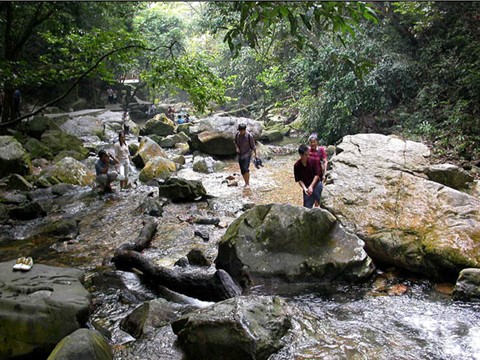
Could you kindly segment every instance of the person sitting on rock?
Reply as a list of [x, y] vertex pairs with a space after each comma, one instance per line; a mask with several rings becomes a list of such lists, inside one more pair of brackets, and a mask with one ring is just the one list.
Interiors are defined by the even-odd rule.
[[[113, 191], [111, 187], [111, 182], [117, 179], [118, 173], [114, 170], [110, 170], [110, 165], [115, 165], [119, 164], [116, 158], [102, 149], [98, 154], [99, 159], [95, 163], [96, 176], [96, 180], [100, 185], [102, 192], [106, 193], [110, 193]], [[114, 167], [111, 168], [115, 169]]]

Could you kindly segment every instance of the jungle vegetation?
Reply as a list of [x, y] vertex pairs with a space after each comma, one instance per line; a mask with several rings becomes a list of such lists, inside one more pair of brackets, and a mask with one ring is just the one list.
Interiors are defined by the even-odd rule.
[[480, 19], [480, 4], [475, 2], [244, 2], [6, 2], [0, 2], [0, 82], [5, 94], [1, 129], [15, 124], [11, 108], [13, 89], [21, 89], [25, 102], [36, 105], [25, 118], [49, 105], [60, 104], [65, 97], [99, 95], [87, 89], [87, 84], [121, 84], [128, 76], [141, 79], [139, 86], [151, 100], [160, 97], [174, 98], [176, 93], [187, 93], [198, 115], [217, 110], [245, 108], [253, 118], [264, 119], [268, 112], [276, 108], [297, 109], [304, 131], [317, 131], [324, 144], [333, 144], [345, 135], [361, 132], [394, 133], [412, 139], [428, 142], [437, 154], [469, 160], [480, 158], [480, 30], [477, 24]]

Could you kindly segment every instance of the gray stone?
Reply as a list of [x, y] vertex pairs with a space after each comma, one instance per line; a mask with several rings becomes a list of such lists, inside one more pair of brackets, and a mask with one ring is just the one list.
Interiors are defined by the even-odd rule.
[[159, 196], [164, 197], [169, 199], [173, 202], [191, 202], [199, 198], [206, 196], [206, 191], [201, 181], [195, 180], [188, 180], [177, 178], [168, 178], [167, 180], [159, 184]]
[[292, 325], [289, 306], [279, 298], [269, 297], [240, 296], [217, 303], [210, 307], [193, 312], [172, 323], [172, 329], [177, 336], [180, 347], [184, 350], [188, 359], [209, 360], [215, 360], [226, 359], [226, 353], [229, 360], [266, 360], [285, 345], [283, 337], [290, 331]]
[[79, 161], [73, 158], [69, 157], [65, 157], [56, 163], [52, 165], [42, 172], [42, 176], [48, 180], [53, 177], [53, 178], [62, 182], [62, 183], [74, 185], [85, 186], [92, 185], [95, 181], [95, 175], [94, 170], [88, 167]]
[[480, 302], [480, 268], [466, 268], [468, 269], [463, 269], [460, 273], [455, 286], [453, 294], [453, 299], [456, 300], [469, 301], [473, 301]]
[[217, 268], [226, 270], [243, 288], [263, 283], [268, 279], [274, 278], [294, 282], [316, 282], [335, 279], [358, 281], [369, 277], [373, 271], [373, 264], [363, 249], [364, 243], [355, 235], [346, 231], [331, 213], [322, 209], [308, 209], [287, 204], [258, 205], [243, 214], [230, 225], [219, 243], [218, 255], [215, 261]]
[[141, 133], [142, 135], [155, 134], [161, 136], [166, 136], [174, 134], [175, 129], [175, 125], [170, 119], [166, 118], [165, 114], [159, 114], [146, 122], [145, 127]]
[[40, 358], [46, 358], [60, 340], [74, 331], [86, 325], [89, 316], [90, 302], [90, 293], [82, 286], [83, 272], [76, 269], [58, 268], [35, 263], [29, 272], [12, 271], [15, 261], [0, 262], [0, 309], [2, 309], [0, 319], [0, 358], [12, 358], [29, 355], [34, 352]]
[[113, 353], [106, 339], [97, 331], [86, 329], [79, 329], [62, 339], [51, 353], [47, 360], [70, 360], [77, 359], [100, 360], [113, 360]]
[[221, 168], [221, 162], [217, 161], [216, 161], [211, 157], [194, 156], [193, 166], [193, 170], [197, 172], [209, 174], [209, 173], [213, 173], [217, 171]]
[[0, 178], [4, 177], [10, 174], [14, 173], [22, 175], [30, 174], [30, 166], [31, 166], [29, 157], [22, 145], [12, 136], [0, 136]]
[[183, 131], [179, 133], [167, 136], [160, 140], [159, 145], [163, 148], [173, 148], [178, 143], [189, 143], [187, 142], [191, 140], [190, 139]]
[[204, 254], [200, 249], [191, 249], [187, 255], [187, 258], [189, 262], [189, 264], [196, 266], [201, 266], [208, 267], [211, 265], [211, 261], [208, 260]]
[[480, 244], [480, 200], [464, 193], [426, 179], [423, 170], [428, 166], [429, 148], [423, 144], [404, 140], [395, 137], [376, 134], [360, 134], [344, 137], [341, 143], [337, 145], [337, 153], [331, 160], [330, 182], [323, 188], [322, 205], [332, 213], [348, 228], [365, 241], [368, 254], [374, 261], [445, 280], [455, 277], [463, 269], [469, 267], [480, 267], [478, 252]]

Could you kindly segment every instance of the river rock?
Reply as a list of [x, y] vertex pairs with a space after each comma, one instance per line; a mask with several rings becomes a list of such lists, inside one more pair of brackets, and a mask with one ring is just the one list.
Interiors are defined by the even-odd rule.
[[191, 249], [187, 255], [187, 259], [188, 259], [190, 265], [197, 266], [209, 267], [211, 265], [211, 261], [208, 259], [206, 257], [202, 250], [200, 249], [194, 248], [196, 249]]
[[214, 160], [212, 157], [208, 156], [209, 157], [195, 156], [193, 162], [193, 169], [194, 171], [207, 174], [215, 172], [221, 169], [222, 165], [223, 164], [219, 161]]
[[167, 136], [162, 139], [161, 139], [159, 143], [162, 148], [171, 148], [175, 147], [175, 144], [180, 143], [189, 143], [187, 142], [191, 140], [190, 139], [183, 131], [179, 133]]
[[247, 130], [257, 139], [262, 131], [262, 123], [248, 118], [234, 117], [227, 117], [213, 116], [201, 120], [190, 127], [190, 135], [192, 139], [192, 144], [195, 149], [207, 154], [217, 156], [232, 156], [236, 154], [234, 139], [239, 124], [244, 122], [247, 126]]
[[18, 174], [12, 174], [8, 176], [7, 181], [7, 189], [10, 190], [30, 191], [33, 190], [34, 186], [22, 176]]
[[27, 153], [21, 144], [12, 136], [0, 136], [0, 178], [1, 178], [13, 173], [24, 175], [29, 174], [31, 166], [29, 157]]
[[75, 136], [62, 131], [54, 130], [47, 130], [42, 134], [41, 138], [41, 142], [49, 147], [52, 153], [53, 154], [57, 154], [64, 150], [71, 150], [75, 151], [80, 154], [85, 158], [89, 155], [89, 151], [83, 146], [83, 142]]
[[262, 132], [262, 134], [259, 140], [266, 143], [279, 142], [283, 140], [283, 133], [279, 130], [271, 129], [273, 130], [269, 130]]
[[473, 176], [463, 169], [455, 165], [451, 164], [435, 164], [427, 167], [424, 171], [430, 180], [437, 182], [444, 185], [455, 189], [460, 190], [468, 186], [474, 180]]
[[270, 278], [286, 280], [292, 282], [315, 282], [329, 279], [363, 280], [372, 274], [373, 264], [363, 249], [364, 243], [355, 235], [346, 231], [331, 213], [322, 209], [308, 209], [287, 204], [258, 205], [243, 214], [230, 225], [219, 243], [218, 255], [215, 261], [217, 268], [224, 269], [244, 288], [261, 283]]
[[141, 131], [141, 135], [145, 135], [154, 134], [161, 136], [166, 136], [174, 134], [175, 130], [175, 126], [173, 121], [169, 120], [164, 113], [156, 115], [145, 124], [145, 128]]
[[55, 164], [46, 169], [42, 174], [46, 179], [50, 179], [52, 177], [61, 182], [67, 184], [83, 186], [87, 186], [93, 184], [95, 180], [95, 175], [94, 170], [89, 168], [82, 163], [70, 157], [65, 157], [59, 161]]
[[136, 152], [132, 158], [132, 162], [134, 163], [137, 168], [142, 169], [148, 161], [154, 158], [159, 157], [167, 158], [167, 155], [157, 143], [148, 137], [142, 137], [140, 144]]
[[161, 298], [153, 300], [144, 303], [132, 311], [132, 312], [120, 321], [120, 328], [135, 338], [139, 338], [143, 335], [155, 329], [168, 325], [174, 320], [178, 319], [185, 311], [185, 305], [177, 304]]
[[154, 179], [165, 179], [172, 175], [177, 169], [177, 165], [172, 161], [164, 157], [156, 157], [149, 160], [141, 171], [139, 175], [139, 180], [146, 183]]
[[48, 130], [59, 130], [59, 125], [69, 119], [66, 114], [64, 117], [60, 117], [53, 119], [47, 116], [36, 116], [25, 124], [25, 130], [28, 135], [33, 137], [37, 139], [40, 139], [43, 133]]
[[337, 153], [331, 160], [330, 182], [323, 190], [322, 205], [331, 212], [349, 229], [355, 232], [366, 244], [366, 250], [375, 262], [396, 266], [432, 277], [453, 279], [463, 269], [469, 267], [480, 267], [478, 252], [480, 244], [480, 200], [451, 188], [426, 179], [423, 170], [428, 164], [429, 149], [421, 143], [405, 141], [395, 137], [376, 134], [360, 134], [353, 136], [345, 136], [337, 147]]
[[44, 158], [47, 159], [51, 159], [55, 156], [54, 155], [48, 145], [35, 138], [28, 138], [24, 143], [23, 145], [25, 149], [29, 152], [31, 158], [34, 159]]
[[[80, 113], [77, 117], [76, 113], [71, 113], [69, 119], [60, 125], [60, 129], [64, 132], [68, 134], [72, 135], [80, 139], [87, 136], [94, 135], [98, 135], [103, 134], [104, 128], [102, 121], [97, 116], [100, 114], [84, 114]], [[104, 112], [105, 110], [100, 111]]]
[[194, 201], [199, 198], [206, 196], [206, 191], [201, 181], [195, 180], [187, 180], [179, 178], [172, 178], [172, 177], [159, 184], [159, 196], [164, 197], [169, 199], [173, 202], [190, 202]]
[[468, 268], [467, 269], [463, 269], [460, 273], [455, 286], [453, 294], [453, 299], [457, 300], [470, 301], [475, 301], [480, 302], [480, 268]]
[[46, 216], [46, 212], [38, 202], [28, 202], [30, 203], [25, 203], [10, 207], [7, 208], [8, 213], [11, 218], [19, 220], [30, 220]]
[[70, 360], [77, 359], [100, 360], [113, 360], [113, 353], [106, 339], [97, 331], [86, 329], [79, 329], [62, 339], [51, 353], [47, 360]]
[[186, 354], [188, 359], [209, 360], [225, 359], [234, 360], [265, 360], [285, 345], [283, 339], [292, 327], [290, 309], [286, 303], [279, 298], [273, 297], [240, 296], [217, 303], [210, 307], [193, 312], [173, 322], [172, 329], [177, 336], [179, 344]]
[[75, 269], [53, 267], [35, 263], [29, 272], [12, 271], [15, 261], [0, 262], [0, 358], [7, 359], [35, 354], [32, 358], [46, 358], [60, 340], [85, 325], [89, 317], [90, 299], [90, 294], [82, 285], [83, 275], [82, 271]]

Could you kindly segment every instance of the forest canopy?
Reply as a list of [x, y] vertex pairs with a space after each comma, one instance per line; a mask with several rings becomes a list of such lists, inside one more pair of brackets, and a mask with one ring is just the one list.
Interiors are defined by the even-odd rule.
[[15, 119], [10, 107], [14, 89], [21, 89], [25, 101], [37, 105], [32, 110], [57, 103], [85, 81], [122, 84], [129, 77], [139, 78], [149, 100], [160, 98], [175, 99], [176, 94], [186, 94], [197, 114], [228, 109], [247, 108], [251, 117], [264, 120], [269, 110], [283, 108], [298, 110], [300, 126], [304, 131], [316, 131], [325, 144], [335, 143], [345, 135], [361, 132], [393, 133], [431, 143], [438, 154], [471, 159], [480, 155], [479, 117], [480, 69], [479, 2], [164, 2], [1, 2], [0, 7], [0, 28], [3, 35], [0, 41], [0, 85], [5, 93], [2, 123], [8, 123]]

